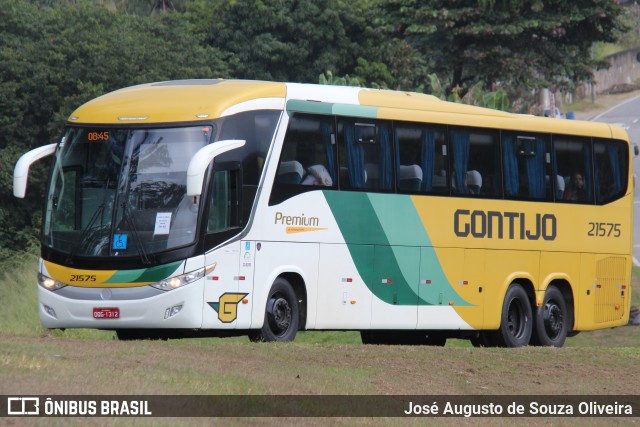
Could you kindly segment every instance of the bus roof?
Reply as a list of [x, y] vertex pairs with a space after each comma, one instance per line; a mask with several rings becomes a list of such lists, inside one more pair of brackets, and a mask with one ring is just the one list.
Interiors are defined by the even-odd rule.
[[286, 86], [282, 83], [236, 80], [179, 80], [144, 84], [118, 90], [93, 99], [75, 110], [69, 118], [69, 123], [106, 124], [190, 122], [220, 117], [226, 109], [243, 102], [261, 98], [284, 98], [286, 94]]
[[73, 112], [69, 119], [69, 123], [94, 124], [135, 124], [189, 122], [219, 118], [228, 110], [241, 103], [261, 99], [279, 99], [283, 101], [280, 105], [290, 111], [311, 112], [388, 119], [474, 126], [602, 137], [611, 137], [627, 140], [626, 132], [621, 128], [602, 123], [565, 120], [522, 115], [468, 105], [442, 101], [434, 96], [416, 93], [351, 87], [241, 80], [204, 79], [200, 80], [179, 80], [145, 84], [122, 89], [106, 94], [86, 103]]

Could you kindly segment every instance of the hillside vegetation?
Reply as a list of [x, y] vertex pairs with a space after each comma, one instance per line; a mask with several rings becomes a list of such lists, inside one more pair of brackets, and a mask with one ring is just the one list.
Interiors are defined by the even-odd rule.
[[322, 74], [327, 82], [434, 93], [451, 100], [485, 100], [484, 91], [499, 94], [499, 102], [492, 95], [484, 105], [524, 112], [539, 101], [536, 92], [539, 88], [558, 88], [566, 91], [591, 78], [591, 70], [603, 64], [591, 56], [591, 46], [596, 42], [616, 42], [630, 29], [626, 19], [630, 12], [614, 1], [568, 2], [555, 0], [509, 1], [466, 0], [457, 2], [423, 1], [409, 7], [401, 0], [254, 0], [238, 1], [58, 0], [4, 0], [0, 9], [0, 198], [0, 260], [9, 258], [17, 250], [24, 250], [37, 239], [49, 160], [43, 160], [31, 168], [27, 197], [21, 201], [11, 195], [12, 170], [19, 156], [33, 148], [59, 140], [67, 118], [80, 105], [107, 92], [142, 83], [176, 79], [233, 78], [318, 83]]

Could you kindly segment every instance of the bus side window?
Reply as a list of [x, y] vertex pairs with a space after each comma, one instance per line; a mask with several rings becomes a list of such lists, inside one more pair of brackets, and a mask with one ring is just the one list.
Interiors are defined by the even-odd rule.
[[501, 179], [498, 136], [496, 131], [472, 128], [452, 128], [450, 134], [450, 140], [452, 155], [452, 190], [454, 195], [463, 195], [497, 197], [501, 195]]
[[397, 123], [395, 128], [397, 185], [399, 192], [408, 193], [448, 194], [448, 159], [444, 128], [430, 125], [426, 126], [417, 124]]
[[275, 180], [270, 200], [271, 205], [279, 203], [289, 198], [301, 193], [321, 188], [335, 188], [337, 184], [335, 161], [335, 139], [334, 120], [332, 116], [327, 116], [295, 113], [292, 117], [285, 137], [276, 172]]
[[592, 168], [592, 160], [591, 141], [587, 138], [568, 136], [555, 136], [553, 143], [555, 158], [556, 180], [560, 176], [565, 182], [565, 188], [561, 201], [581, 203], [593, 203], [593, 181], [591, 172]]
[[551, 158], [548, 143], [548, 137], [541, 135], [504, 132], [502, 136], [502, 156], [504, 189], [506, 198], [511, 199], [540, 200], [544, 199], [553, 200], [552, 193], [553, 184], [550, 179], [551, 171]]
[[340, 183], [342, 189], [351, 189], [377, 191], [393, 191], [393, 171], [390, 126], [387, 122], [362, 119], [344, 119], [339, 121], [340, 147]]
[[207, 233], [218, 233], [232, 229], [240, 226], [239, 215], [239, 185], [238, 181], [239, 175], [239, 169], [233, 170], [220, 170], [215, 172], [213, 176], [212, 187], [210, 193], [209, 206], [207, 222]]
[[606, 204], [619, 198], [626, 193], [628, 177], [628, 170], [627, 166], [629, 163], [627, 146], [624, 142], [615, 140], [596, 140], [594, 143], [594, 162], [596, 202], [599, 204]]

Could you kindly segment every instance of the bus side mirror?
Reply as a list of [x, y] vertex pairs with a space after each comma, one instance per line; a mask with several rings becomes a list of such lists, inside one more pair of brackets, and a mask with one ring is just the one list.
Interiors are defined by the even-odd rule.
[[54, 153], [58, 144], [56, 142], [45, 146], [39, 147], [28, 152], [21, 156], [14, 167], [13, 184], [13, 192], [15, 197], [21, 198], [25, 197], [27, 183], [30, 166], [37, 161]]
[[640, 154], [640, 150], [638, 144], [634, 144], [633, 147], [634, 156], [638, 156]]
[[192, 158], [188, 166], [187, 173], [187, 196], [201, 196], [205, 173], [210, 163], [219, 155], [231, 150], [244, 146], [246, 141], [244, 140], [224, 140], [214, 142], [200, 149]]

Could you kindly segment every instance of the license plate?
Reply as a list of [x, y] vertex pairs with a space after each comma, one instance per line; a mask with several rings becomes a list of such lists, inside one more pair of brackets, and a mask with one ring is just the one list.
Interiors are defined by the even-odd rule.
[[93, 308], [93, 319], [117, 319], [120, 317], [120, 313], [119, 308]]

